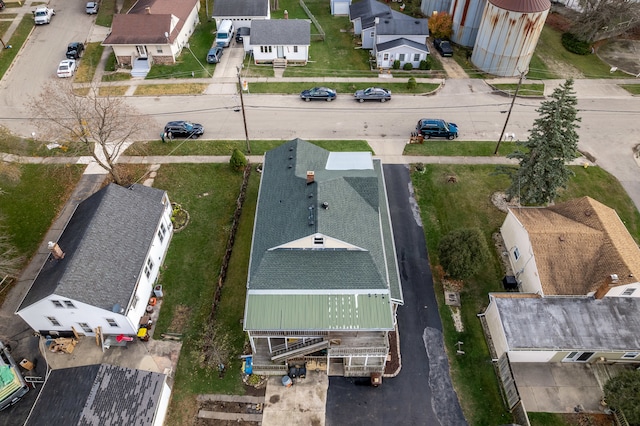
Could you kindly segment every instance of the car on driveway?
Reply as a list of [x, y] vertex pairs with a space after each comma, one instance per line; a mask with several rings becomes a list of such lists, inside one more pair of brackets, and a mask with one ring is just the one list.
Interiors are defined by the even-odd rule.
[[448, 40], [440, 39], [435, 39], [434, 42], [434, 46], [441, 56], [446, 57], [452, 57], [453, 55], [453, 49], [451, 46], [450, 42]]
[[310, 89], [302, 91], [300, 94], [300, 98], [306, 101], [314, 100], [319, 99], [317, 100], [322, 100], [331, 101], [337, 97], [337, 93], [332, 89], [324, 87], [315, 87]]
[[204, 132], [204, 128], [201, 124], [195, 123], [188, 121], [171, 121], [166, 124], [164, 128], [164, 134], [166, 134], [169, 139], [176, 137], [191, 138], [197, 138], [201, 136]]
[[52, 18], [55, 14], [55, 10], [42, 6], [37, 8], [34, 12], [34, 20], [36, 25], [49, 24]]
[[370, 87], [363, 90], [357, 90], [354, 94], [354, 98], [360, 102], [364, 102], [366, 100], [374, 100], [378, 101], [383, 102], [387, 101], [391, 99], [391, 91], [387, 89], [383, 88], [375, 87]]
[[61, 61], [58, 67], [57, 72], [57, 76], [61, 78], [71, 77], [75, 74], [76, 68], [76, 61], [73, 59], [66, 59]]
[[429, 139], [433, 137], [443, 137], [452, 140], [458, 137], [458, 126], [454, 123], [450, 123], [440, 119], [432, 119], [426, 118], [418, 121], [416, 128], [416, 131], [426, 139]]
[[99, 2], [95, 1], [90, 1], [86, 3], [86, 5], [85, 9], [87, 14], [97, 14], [99, 9]]
[[84, 46], [83, 43], [79, 42], [73, 42], [68, 45], [66, 55], [67, 59], [78, 59], [81, 57], [84, 50]]
[[218, 63], [220, 60], [224, 52], [223, 48], [219, 46], [215, 46], [217, 47], [212, 47], [208, 52], [207, 57], [206, 59], [208, 64]]
[[237, 43], [241, 43], [243, 42], [243, 38], [250, 35], [250, 28], [248, 27], [239, 27], [236, 32], [235, 39]]

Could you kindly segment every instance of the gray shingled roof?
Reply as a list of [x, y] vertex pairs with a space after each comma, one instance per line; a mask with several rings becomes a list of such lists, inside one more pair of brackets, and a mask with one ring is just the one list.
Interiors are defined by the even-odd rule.
[[376, 29], [375, 31], [377, 36], [382, 35], [424, 35], [426, 38], [429, 34], [428, 23], [428, 19], [419, 19], [415, 18], [409, 19], [382, 19], [382, 17], [376, 25]]
[[523, 298], [506, 296], [492, 298], [498, 308], [508, 344], [511, 349], [532, 350], [640, 350], [640, 315], [640, 298], [608, 297], [600, 299], [573, 297]]
[[134, 425], [139, 426], [152, 425], [156, 412], [165, 379], [163, 374], [103, 364], [52, 370], [46, 381], [25, 426], [54, 425]]
[[379, 16], [386, 13], [390, 13], [391, 8], [387, 5], [379, 2], [375, 0], [361, 0], [351, 4], [349, 10], [349, 19], [353, 21], [358, 18], [362, 18], [361, 19], [373, 16]]
[[213, 17], [263, 17], [268, 16], [269, 0], [215, 0], [213, 7]]
[[65, 253], [65, 257], [59, 261], [49, 256], [21, 304], [19, 310], [53, 294], [109, 310], [117, 303], [124, 307], [128, 304], [142, 269], [165, 207], [162, 203], [165, 191], [136, 184], [129, 188], [111, 184], [80, 203], [58, 240], [58, 244]]
[[414, 41], [404, 38], [400, 38], [388, 42], [376, 44], [376, 48], [378, 52], [384, 51], [393, 48], [401, 46], [408, 46], [415, 49], [423, 52], [430, 53], [428, 48], [425, 44], [421, 44]]
[[254, 20], [251, 24], [251, 44], [256, 46], [263, 45], [287, 45], [310, 46], [310, 22], [306, 20], [296, 19], [281, 19], [279, 20]]
[[[379, 160], [373, 160], [373, 169], [327, 170], [328, 151], [297, 138], [266, 153], [256, 214], [251, 256], [248, 289], [252, 297], [247, 299], [247, 317], [252, 319], [251, 324], [258, 324], [256, 310], [269, 317], [274, 316], [264, 304], [273, 304], [273, 309], [283, 309], [271, 299], [275, 294], [289, 295], [302, 294], [333, 295], [371, 292], [386, 295], [401, 303], [402, 297], [381, 166]], [[294, 248], [287, 244], [317, 234], [344, 242], [348, 248]], [[368, 324], [389, 324], [389, 318], [385, 319], [377, 315], [391, 315], [391, 311], [377, 311]], [[306, 184], [307, 171], [315, 171], [314, 184]], [[332, 322], [325, 318], [318, 317], [316, 326], [320, 327]], [[305, 325], [313, 330], [313, 324], [306, 320]], [[323, 208], [322, 203], [327, 203], [329, 208]], [[358, 326], [350, 322], [349, 327]]]

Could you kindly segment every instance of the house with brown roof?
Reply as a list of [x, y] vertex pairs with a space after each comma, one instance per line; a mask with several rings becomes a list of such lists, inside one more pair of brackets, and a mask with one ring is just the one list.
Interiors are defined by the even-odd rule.
[[593, 296], [597, 298], [617, 296], [626, 297], [640, 297], [640, 249], [615, 211], [590, 197], [584, 197], [548, 207], [525, 207], [510, 209], [501, 229], [506, 251], [502, 254], [508, 257], [520, 291], [527, 293], [535, 293], [542, 296], [559, 295]]
[[199, 22], [198, 14], [201, 3], [197, 0], [138, 0], [126, 14], [118, 14], [114, 15], [111, 31], [102, 44], [113, 48], [119, 66], [132, 66], [139, 65], [148, 69], [152, 63], [174, 64]]

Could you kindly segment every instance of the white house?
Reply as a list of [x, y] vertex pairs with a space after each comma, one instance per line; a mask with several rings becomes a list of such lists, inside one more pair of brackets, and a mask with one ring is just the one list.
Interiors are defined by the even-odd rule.
[[511, 363], [554, 362], [584, 362], [605, 361], [609, 363], [638, 362], [640, 358], [640, 315], [640, 299], [611, 297], [596, 299], [588, 297], [541, 297], [537, 295], [513, 293], [499, 293], [489, 295], [490, 304], [481, 316], [491, 337], [490, 343], [493, 347], [494, 362], [506, 356]]
[[271, 18], [270, 13], [269, 0], [215, 0], [213, 7], [212, 17], [215, 21], [218, 27], [222, 20], [232, 20], [235, 28], [246, 27], [252, 28], [252, 22], [256, 20], [267, 20]]
[[166, 417], [171, 391], [167, 383], [167, 376], [164, 374], [104, 364], [100, 364], [52, 370], [48, 376], [25, 424], [26, 426], [53, 425], [87, 425], [92, 424], [115, 425], [162, 426]]
[[401, 69], [407, 63], [411, 63], [414, 68], [418, 68], [421, 61], [426, 60], [430, 52], [426, 44], [413, 41], [405, 38], [403, 38], [381, 43], [376, 45], [376, 63], [378, 68], [391, 68], [396, 60], [399, 60]]
[[125, 14], [115, 14], [113, 20], [110, 32], [105, 39], [102, 44], [113, 48], [119, 66], [127, 66], [134, 65], [136, 60], [145, 61], [147, 70], [151, 64], [156, 63], [170, 64], [174, 63], [189, 39], [199, 22], [198, 14], [200, 7], [199, 0], [140, 0]]
[[607, 296], [640, 297], [640, 249], [614, 210], [588, 196], [547, 207], [526, 207], [510, 209], [500, 230], [505, 244], [504, 255], [508, 257], [520, 289], [524, 293], [535, 293], [542, 296], [555, 295], [576, 295], [602, 297]]
[[110, 184], [79, 204], [16, 312], [34, 330], [48, 334], [52, 332], [69, 333], [73, 329], [86, 335], [94, 335], [97, 328], [101, 327], [102, 335], [136, 335], [169, 245], [173, 233], [171, 204], [165, 191], [136, 184], [128, 188]]
[[307, 63], [309, 57], [310, 37], [310, 22], [306, 20], [294, 19], [283, 19], [281, 20], [266, 20], [254, 21], [251, 28], [251, 34], [250, 41], [255, 64], [281, 62], [288, 64], [299, 64], [303, 65]]

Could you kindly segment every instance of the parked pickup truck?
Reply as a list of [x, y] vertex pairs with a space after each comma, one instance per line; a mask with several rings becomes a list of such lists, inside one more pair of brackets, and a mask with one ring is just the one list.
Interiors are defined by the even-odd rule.
[[10, 354], [9, 349], [0, 342], [0, 411], [16, 403], [29, 391], [29, 387], [25, 382], [19, 370], [17, 365]]
[[38, 7], [34, 12], [35, 25], [49, 24], [51, 22], [51, 18], [55, 15], [55, 10], [45, 7]]

